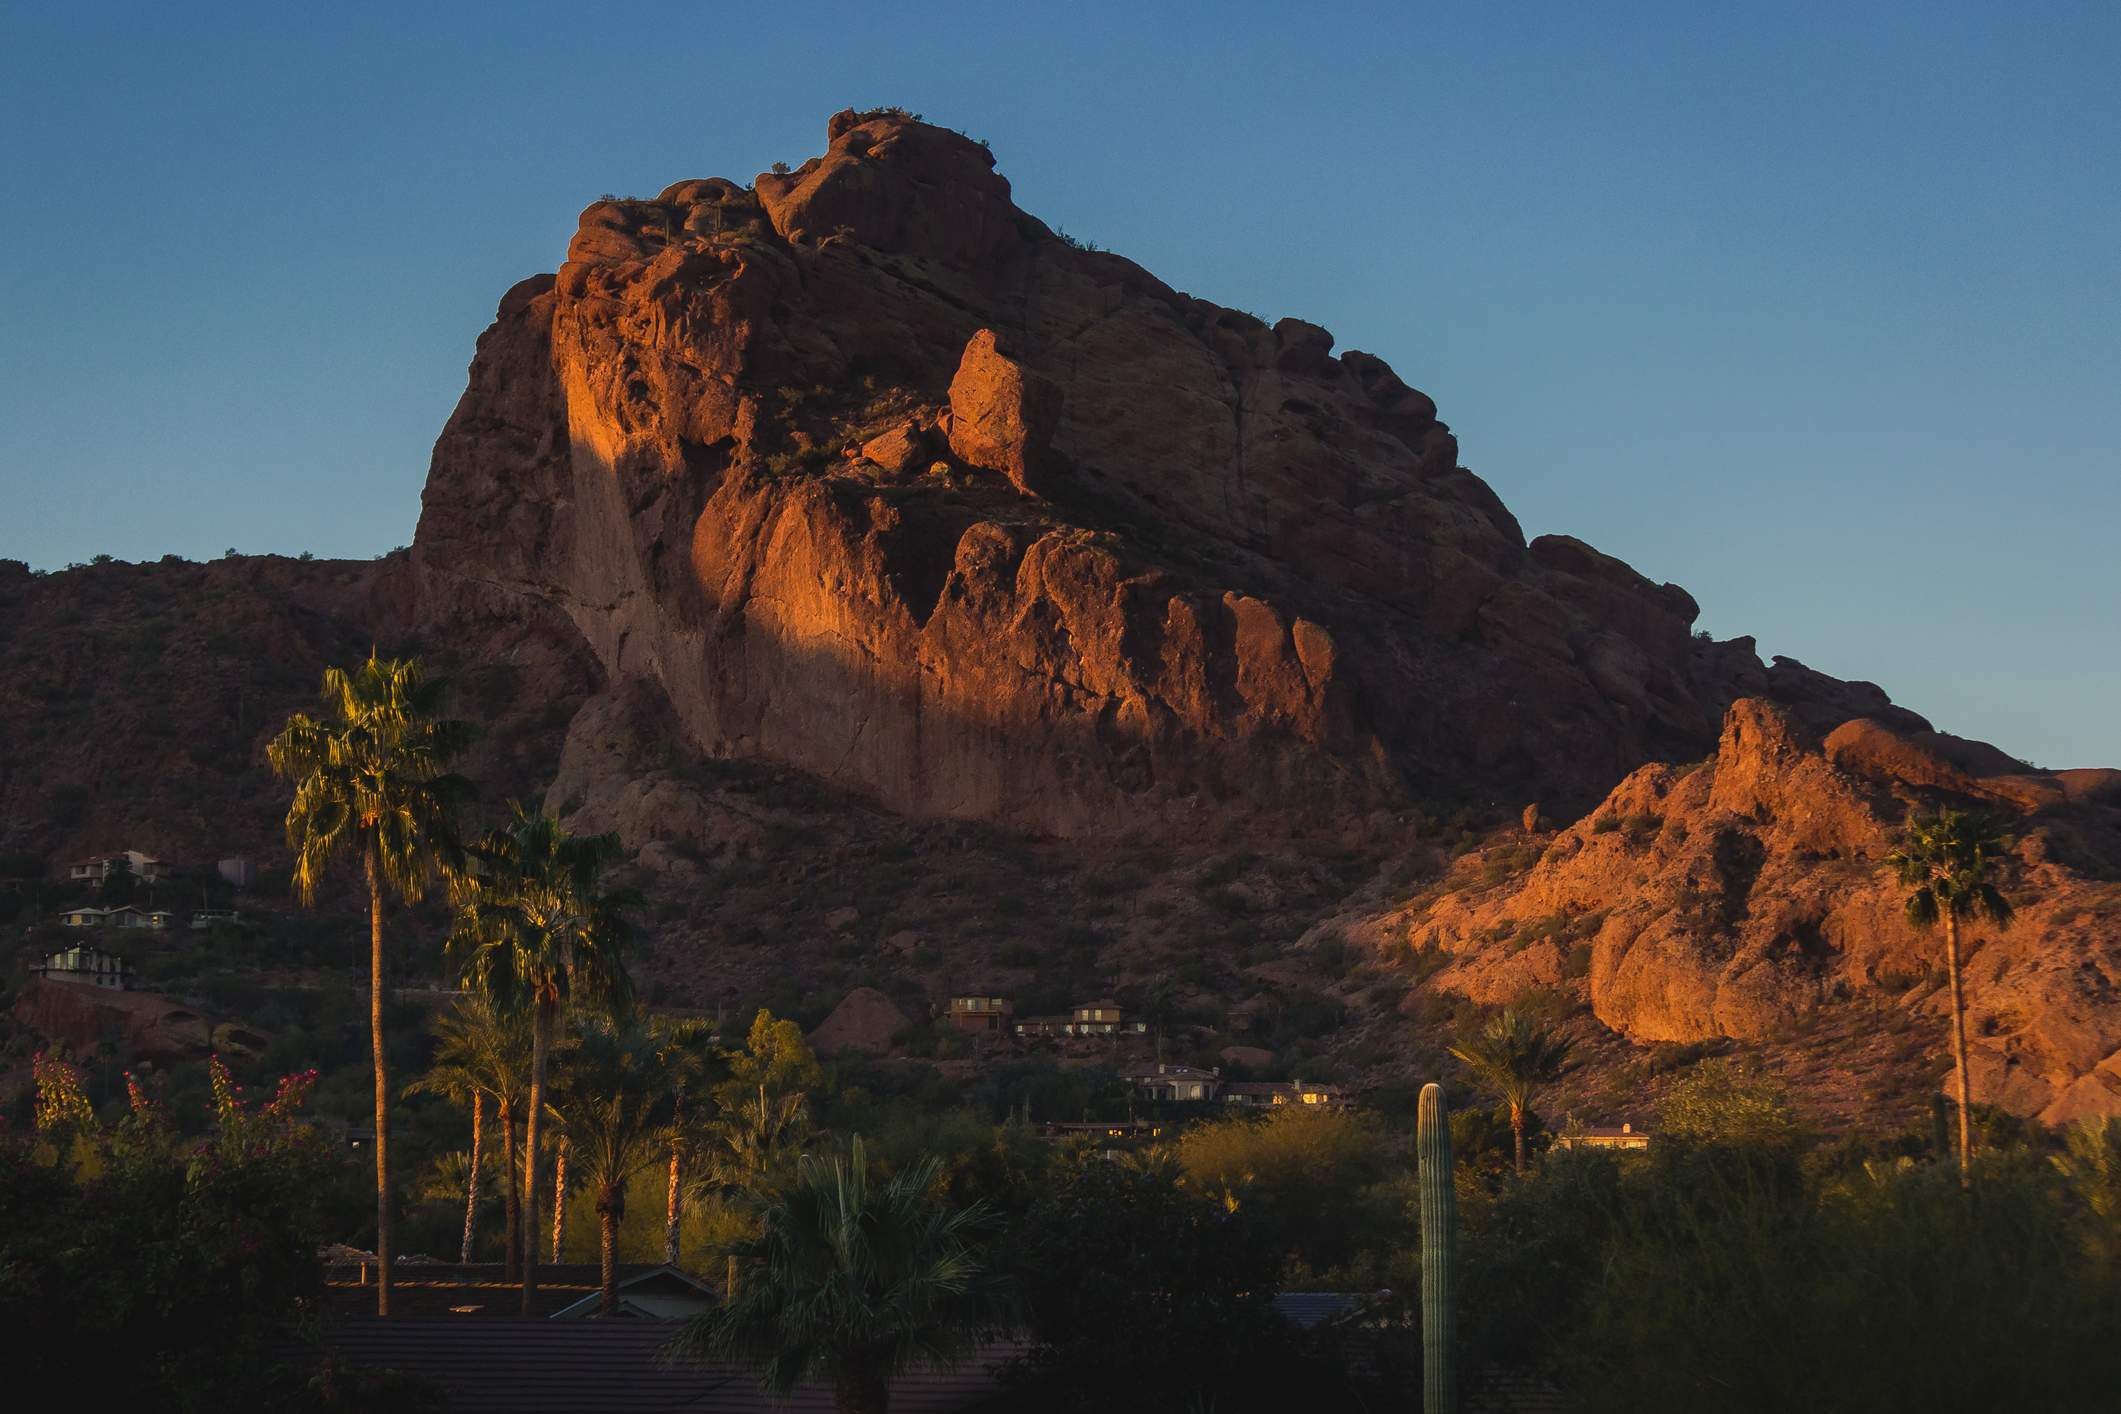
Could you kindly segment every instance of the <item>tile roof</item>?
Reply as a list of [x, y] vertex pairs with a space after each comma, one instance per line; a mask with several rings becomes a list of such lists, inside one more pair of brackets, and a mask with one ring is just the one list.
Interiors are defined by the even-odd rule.
[[[787, 1400], [772, 1401], [758, 1391], [755, 1375], [717, 1363], [664, 1363], [659, 1353], [680, 1327], [678, 1322], [645, 1320], [562, 1322], [396, 1317], [350, 1320], [325, 1341], [352, 1363], [428, 1374], [452, 1387], [451, 1414], [676, 1414], [823, 1414], [834, 1407], [829, 1383], [800, 1386]], [[893, 1382], [889, 1401], [893, 1414], [952, 1414], [991, 1399], [1001, 1391], [995, 1368], [1023, 1347], [999, 1343], [957, 1370], [911, 1374]], [[285, 1349], [285, 1359], [321, 1359], [321, 1348]]]

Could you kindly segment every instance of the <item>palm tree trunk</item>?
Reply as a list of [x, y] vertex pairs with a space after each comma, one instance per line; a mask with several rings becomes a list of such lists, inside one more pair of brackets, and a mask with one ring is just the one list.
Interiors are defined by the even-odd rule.
[[1524, 1107], [1513, 1103], [1511, 1107], [1511, 1117], [1515, 1148], [1515, 1171], [1520, 1178], [1525, 1172]]
[[547, 1055], [546, 1000], [539, 997], [532, 1018], [532, 1067], [526, 1124], [525, 1179], [523, 1200], [524, 1226], [521, 1314], [527, 1317], [533, 1314], [535, 1292], [537, 1187], [536, 1174], [541, 1113], [544, 1107], [545, 1076]]
[[565, 1261], [568, 1150], [564, 1141], [556, 1146], [556, 1170], [552, 1257], [552, 1262], [557, 1266]]
[[668, 1190], [668, 1203], [665, 1234], [664, 1259], [666, 1264], [676, 1267], [679, 1257], [681, 1185], [682, 1181], [682, 1151], [680, 1143], [674, 1139], [672, 1143]]
[[618, 1308], [616, 1281], [616, 1241], [619, 1220], [623, 1206], [623, 1188], [619, 1189], [616, 1198], [610, 1185], [600, 1185], [596, 1205], [600, 1218], [601, 1314], [606, 1317], [616, 1317]]
[[1971, 1186], [1970, 1162], [1973, 1156], [1970, 1117], [1970, 1092], [1962, 981], [1955, 914], [1948, 904], [1943, 910], [1947, 944], [1947, 958], [1953, 1022], [1953, 1039], [1959, 1109], [1960, 1178], [1963, 1188]]
[[483, 1131], [483, 1091], [474, 1091], [474, 1129], [472, 1141], [470, 1171], [467, 1186], [467, 1206], [459, 1262], [469, 1264], [473, 1259], [476, 1231], [476, 1215], [479, 1197]]
[[375, 1152], [378, 1212], [376, 1251], [378, 1267], [378, 1316], [390, 1315], [392, 1220], [387, 1148], [388, 1081], [383, 1013], [384, 1009], [383, 897], [375, 844], [372, 840], [366, 853], [366, 873], [371, 899], [371, 1012], [375, 1097]]
[[504, 1282], [512, 1284], [520, 1280], [519, 1259], [520, 1215], [519, 1210], [519, 1128], [510, 1102], [502, 1101], [500, 1108], [500, 1121], [504, 1141], [506, 1177], [504, 1188]]
[[877, 1352], [864, 1350], [843, 1353], [834, 1385], [833, 1395], [836, 1414], [888, 1414], [889, 1382], [883, 1373], [883, 1364]]

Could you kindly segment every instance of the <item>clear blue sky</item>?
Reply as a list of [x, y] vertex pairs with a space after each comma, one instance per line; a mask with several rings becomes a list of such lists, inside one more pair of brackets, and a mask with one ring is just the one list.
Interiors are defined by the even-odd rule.
[[2121, 579], [2113, 544], [2121, 510], [2121, 8], [1843, 4], [1084, 5], [15, 5], [0, 13], [0, 299], [0, 554], [52, 568], [105, 551], [123, 559], [261, 551], [367, 557], [411, 540], [429, 451], [501, 291], [525, 274], [556, 269], [580, 208], [603, 192], [647, 195], [682, 177], [751, 175], [820, 152], [830, 111], [895, 102], [991, 142], [1022, 206], [1221, 304], [1318, 321], [1427, 391], [1529, 533], [1570, 532], [1696, 594], [1706, 627], [1843, 676], [1870, 678], [1947, 730], [1988, 738], [2043, 765], [2121, 764]]

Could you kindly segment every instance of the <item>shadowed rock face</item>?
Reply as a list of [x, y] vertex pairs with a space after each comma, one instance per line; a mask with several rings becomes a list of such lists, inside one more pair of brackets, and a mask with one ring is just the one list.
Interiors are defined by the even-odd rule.
[[1178, 293], [1120, 256], [1077, 248], [1016, 207], [984, 146], [900, 115], [840, 113], [829, 124], [830, 151], [792, 174], [680, 182], [651, 201], [600, 201], [586, 210], [561, 270], [509, 290], [435, 453], [414, 557], [431, 593], [466, 584], [552, 603], [572, 619], [612, 677], [653, 685], [701, 749], [778, 757], [904, 813], [973, 817], [1065, 836], [1134, 828], [1195, 836], [1230, 827], [1299, 829], [1441, 789], [1476, 788], [1591, 801], [1645, 760], [1705, 755], [1728, 702], [1748, 692], [1795, 705], [1821, 733], [1856, 715], [1927, 729], [1869, 685], [1840, 683], [1785, 660], [1763, 667], [1749, 641], [1695, 642], [1692, 598], [1566, 536], [1525, 539], [1494, 491], [1465, 468], [1432, 402], [1367, 353], [1334, 354], [1329, 332], [1293, 318], [1273, 324]]

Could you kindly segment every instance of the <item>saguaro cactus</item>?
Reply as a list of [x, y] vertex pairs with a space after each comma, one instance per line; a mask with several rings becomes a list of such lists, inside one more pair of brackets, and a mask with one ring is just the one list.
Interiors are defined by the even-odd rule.
[[1419, 1099], [1417, 1143], [1421, 1230], [1424, 1414], [1457, 1414], [1456, 1345], [1456, 1285], [1457, 1235], [1453, 1154], [1449, 1118], [1442, 1087], [1432, 1082], [1424, 1086]]

